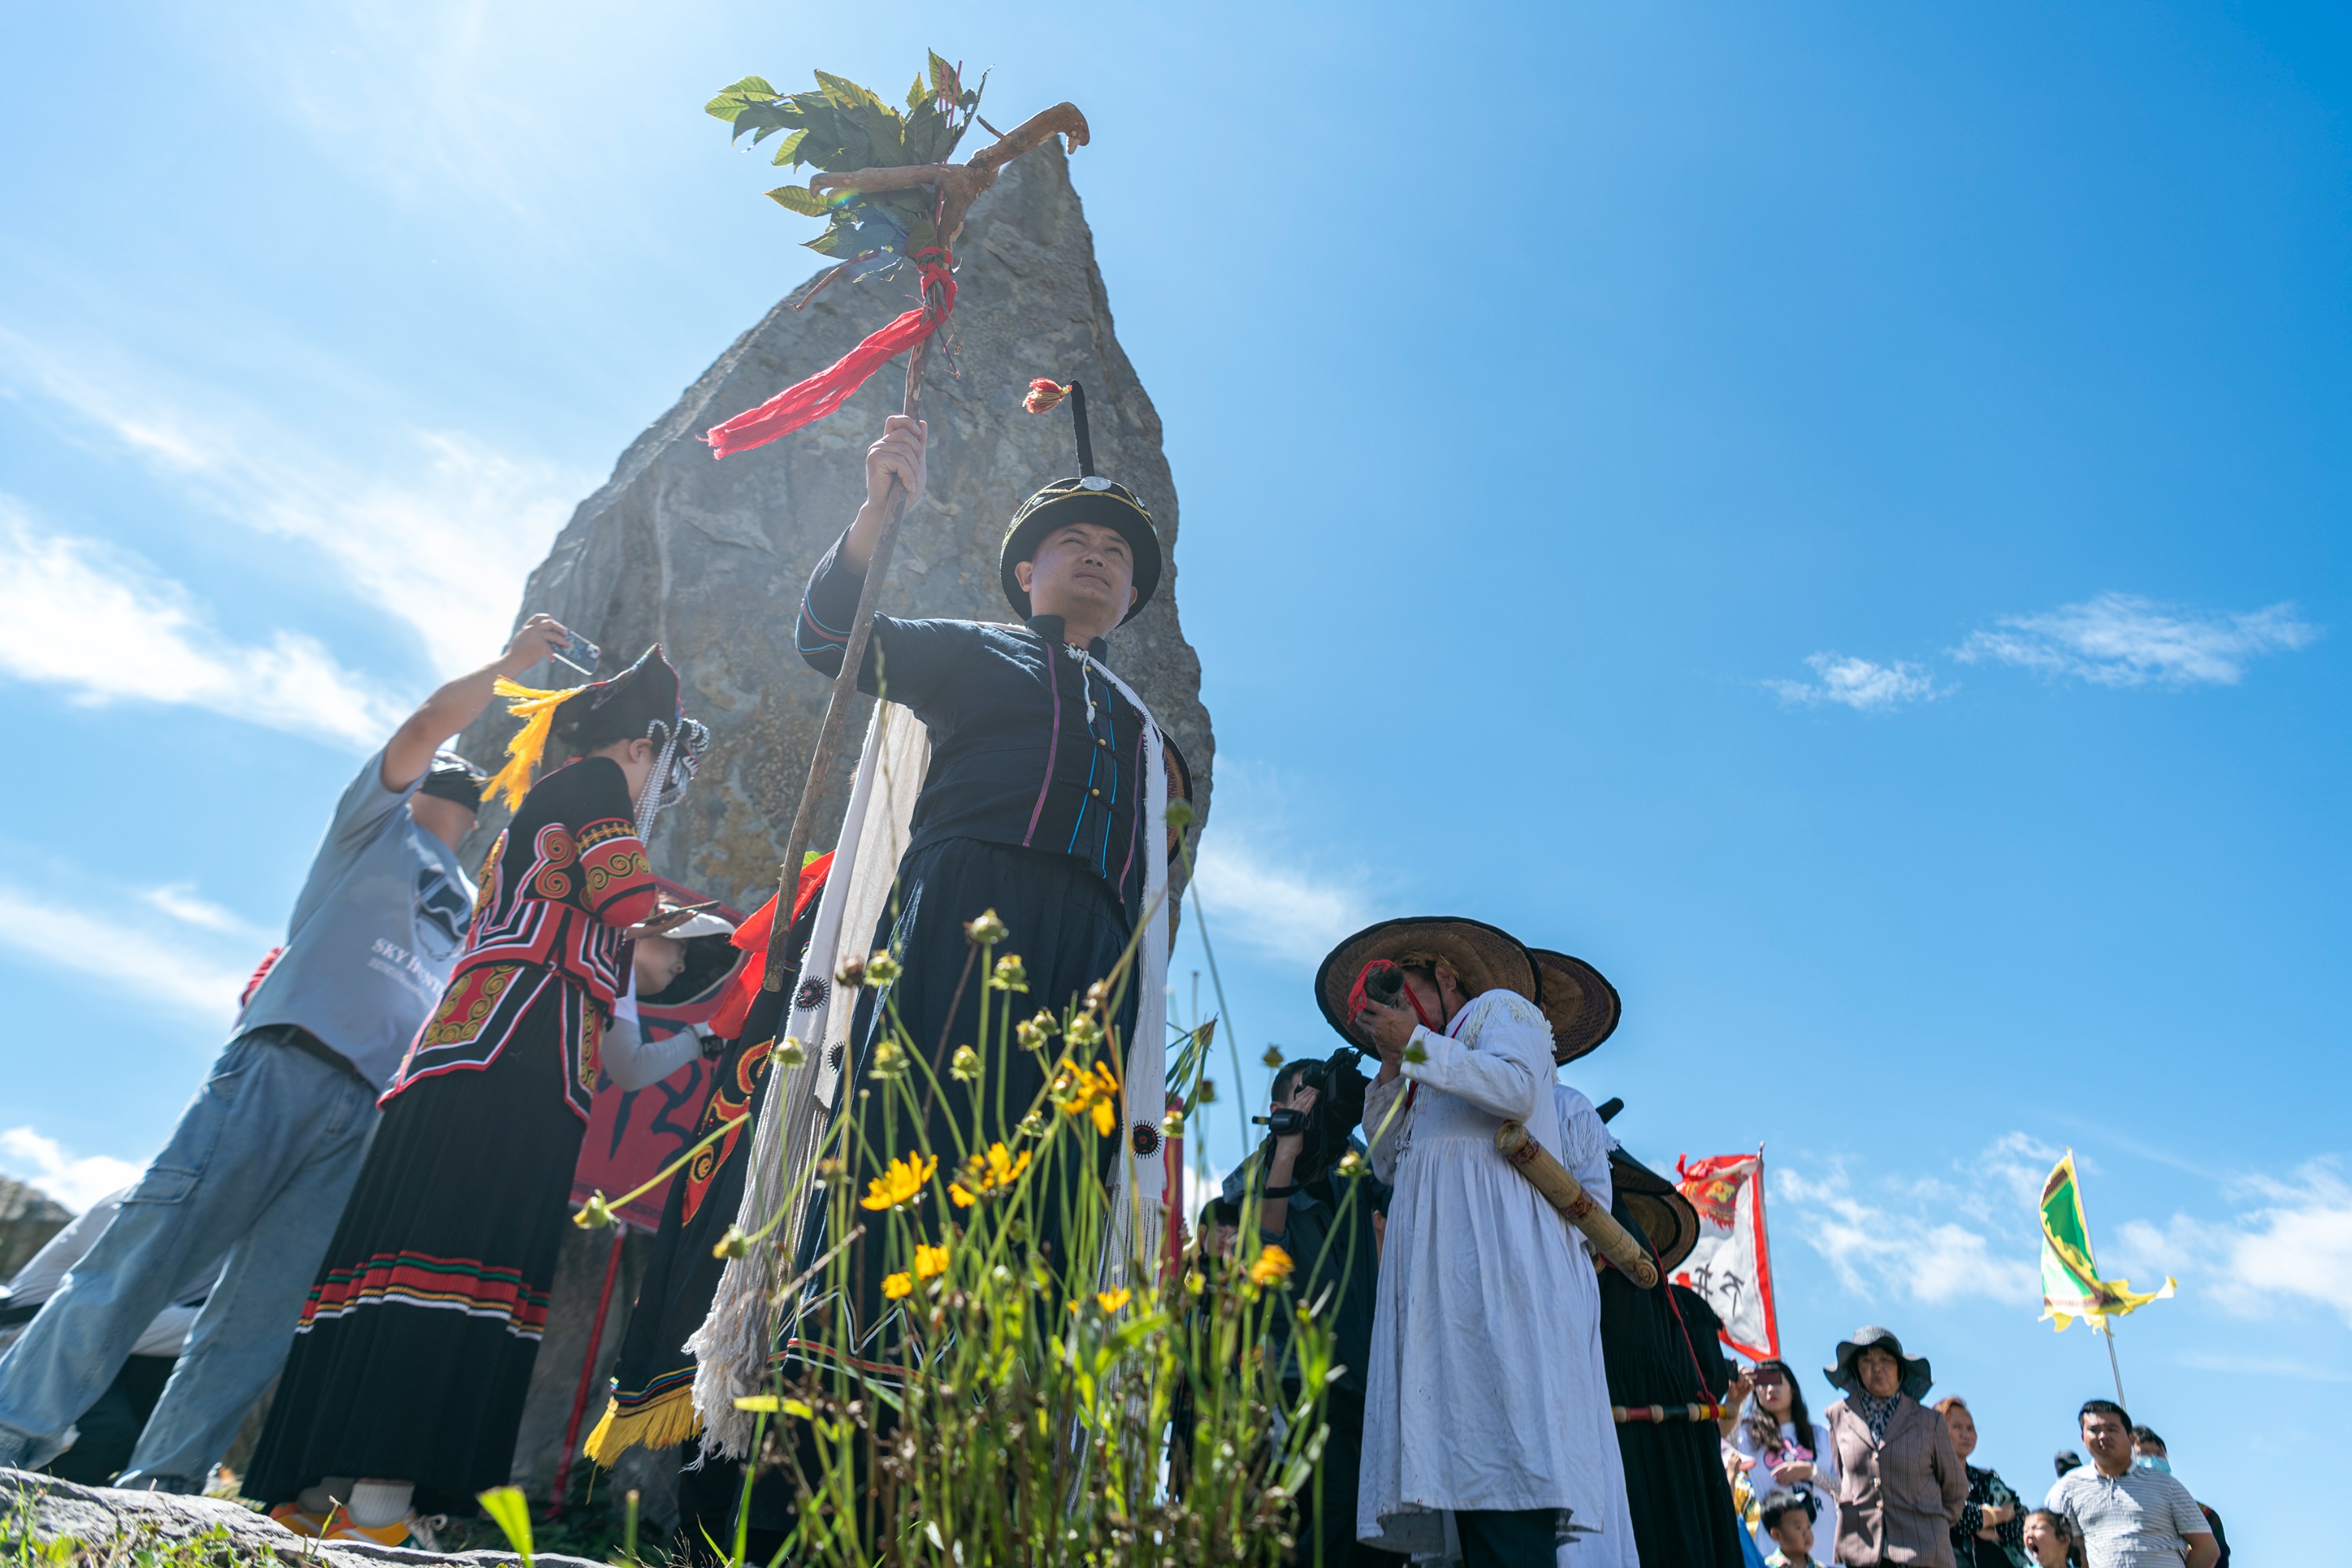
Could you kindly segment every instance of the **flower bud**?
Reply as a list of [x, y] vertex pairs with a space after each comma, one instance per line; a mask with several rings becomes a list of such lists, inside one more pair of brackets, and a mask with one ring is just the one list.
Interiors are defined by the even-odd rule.
[[1006, 941], [1009, 935], [1009, 929], [992, 908], [964, 925], [968, 942], [977, 946], [993, 946]]

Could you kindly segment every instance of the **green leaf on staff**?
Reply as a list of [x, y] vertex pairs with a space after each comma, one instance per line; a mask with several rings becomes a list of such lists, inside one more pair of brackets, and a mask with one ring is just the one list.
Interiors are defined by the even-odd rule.
[[957, 73], [955, 68], [935, 51], [929, 51], [929, 85], [934, 92], [941, 90], [956, 79]]
[[765, 194], [788, 210], [803, 216], [826, 216], [832, 212], [824, 200], [801, 184], [789, 184], [770, 190]]
[[509, 1485], [488, 1489], [478, 1494], [478, 1500], [483, 1509], [499, 1527], [527, 1568], [532, 1568], [534, 1561], [533, 1539], [529, 1502], [520, 1488]]
[[847, 79], [817, 69], [814, 74], [826, 97], [839, 106], [845, 109], [866, 105], [889, 112], [878, 97], [870, 90]]
[[927, 85], [922, 76], [919, 73], [911, 86], [906, 100], [907, 108], [911, 110], [927, 101], [932, 91]]
[[800, 150], [808, 134], [804, 128], [796, 130], [781, 143], [774, 155], [772, 162], [777, 167], [800, 163]]
[[746, 77], [723, 89], [706, 105], [706, 112], [723, 121], [734, 121], [744, 109], [753, 103], [775, 101], [780, 96], [765, 79], [755, 75]]

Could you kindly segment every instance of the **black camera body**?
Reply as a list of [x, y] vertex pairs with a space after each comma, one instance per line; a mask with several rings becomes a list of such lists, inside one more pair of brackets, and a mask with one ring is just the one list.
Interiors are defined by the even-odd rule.
[[1307, 1112], [1286, 1108], [1252, 1120], [1268, 1129], [1269, 1139], [1303, 1133], [1306, 1141], [1295, 1167], [1296, 1180], [1303, 1183], [1323, 1177], [1348, 1152], [1349, 1137], [1361, 1120], [1369, 1083], [1360, 1068], [1363, 1053], [1354, 1047], [1344, 1047], [1321, 1062], [1310, 1063], [1297, 1075], [1298, 1081], [1317, 1091], [1316, 1103]]

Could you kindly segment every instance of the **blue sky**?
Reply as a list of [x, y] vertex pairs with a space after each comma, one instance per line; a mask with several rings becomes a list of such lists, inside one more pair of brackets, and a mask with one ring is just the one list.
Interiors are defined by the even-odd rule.
[[988, 101], [1009, 117], [1070, 97], [1097, 132], [1075, 163], [1124, 343], [1161, 409], [1182, 505], [1181, 595], [1222, 747], [1202, 896], [1244, 1051], [1326, 1049], [1305, 979], [1330, 936], [1386, 913], [1454, 909], [1591, 958], [1625, 994], [1624, 1028], [1573, 1073], [1652, 1163], [1767, 1143], [1786, 1349], [1814, 1365], [1858, 1322], [1894, 1324], [1979, 1412], [1987, 1458], [2031, 1493], [2105, 1371], [2095, 1342], [2034, 1323], [2032, 1188], [2072, 1145], [2109, 1268], [2183, 1286], [2123, 1328], [2126, 1388], [2255, 1562], [2334, 1531], [2332, 1392], [2352, 1377], [2352, 1195], [2345, 1159], [2347, 369], [2347, 37], [2340, 11], [2278, 6], [1301, 6], [869, 10], [432, 4], [58, 8], [13, 19], [0, 79], [0, 715], [19, 745], [0, 837], [0, 978], [30, 1002], [0, 1083], [0, 1167], [86, 1194], [156, 1148], [218, 1043], [238, 981], [280, 925], [328, 805], [368, 744], [436, 678], [494, 649], [530, 565], [622, 447], [811, 263], [700, 103], [740, 74], [903, 80], [928, 47], [992, 70]]

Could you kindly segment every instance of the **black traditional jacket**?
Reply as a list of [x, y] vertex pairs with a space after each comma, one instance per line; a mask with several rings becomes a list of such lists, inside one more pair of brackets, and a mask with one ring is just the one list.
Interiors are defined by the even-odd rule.
[[[945, 839], [971, 838], [1073, 856], [1086, 862], [1119, 897], [1130, 921], [1139, 918], [1147, 860], [1141, 716], [1084, 658], [1104, 658], [1108, 645], [1097, 638], [1086, 651], [1066, 646], [1061, 617], [1040, 616], [1021, 626], [945, 619], [901, 619], [877, 614], [862, 664], [858, 689], [908, 707], [929, 728], [932, 758], [912, 815], [909, 853]], [[805, 662], [825, 675], [837, 675], [865, 575], [840, 563], [837, 541], [813, 573], [803, 599], [796, 644]], [[1170, 800], [1189, 797], [1188, 775], [1171, 742], [1166, 746]]]

